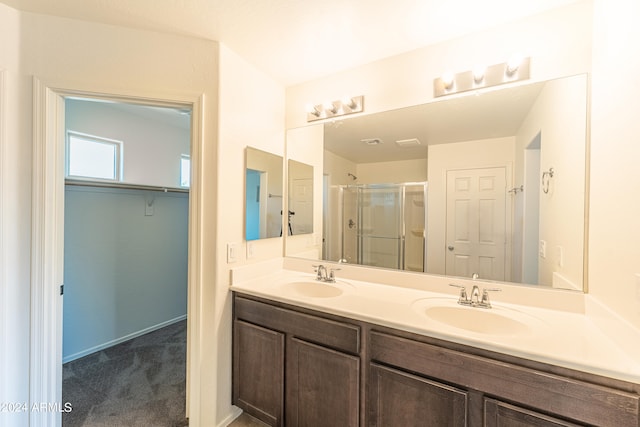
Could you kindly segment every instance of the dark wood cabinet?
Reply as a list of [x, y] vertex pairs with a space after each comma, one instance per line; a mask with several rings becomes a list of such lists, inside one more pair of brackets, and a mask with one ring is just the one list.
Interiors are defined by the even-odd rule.
[[288, 343], [286, 370], [287, 375], [286, 390], [286, 425], [290, 427], [357, 427], [359, 423], [360, 358], [303, 341], [293, 337]]
[[241, 321], [236, 321], [234, 327], [234, 368], [233, 399], [236, 405], [255, 417], [270, 425], [277, 426], [283, 425], [285, 338], [284, 334]]
[[578, 427], [579, 425], [548, 416], [537, 412], [512, 405], [492, 399], [485, 399], [484, 410], [484, 427]]
[[235, 296], [234, 301], [234, 344], [233, 403], [250, 414], [272, 426], [303, 427], [356, 427], [360, 425], [361, 336], [360, 326], [330, 318], [325, 315], [314, 315], [273, 305], [254, 299]]
[[401, 426], [536, 427], [583, 426], [640, 427], [640, 385], [429, 337], [250, 296], [234, 295], [234, 340], [233, 403], [272, 426], [302, 427], [365, 426], [372, 427]]
[[368, 399], [369, 427], [420, 426], [461, 427], [466, 426], [467, 406], [467, 395], [465, 391], [404, 372], [373, 363], [370, 366]]

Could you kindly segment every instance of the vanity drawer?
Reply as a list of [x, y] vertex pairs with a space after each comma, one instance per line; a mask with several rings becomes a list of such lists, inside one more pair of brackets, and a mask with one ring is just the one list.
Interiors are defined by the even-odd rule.
[[283, 332], [310, 342], [353, 354], [358, 354], [360, 350], [360, 336], [361, 330], [359, 326], [345, 323], [294, 311], [238, 296], [236, 294], [234, 309], [236, 318], [278, 331]]
[[559, 375], [512, 364], [383, 333], [372, 331], [370, 344], [371, 360], [389, 365], [472, 390], [480, 391], [484, 394], [584, 423], [601, 426], [638, 427], [640, 408], [639, 395], [565, 377]]

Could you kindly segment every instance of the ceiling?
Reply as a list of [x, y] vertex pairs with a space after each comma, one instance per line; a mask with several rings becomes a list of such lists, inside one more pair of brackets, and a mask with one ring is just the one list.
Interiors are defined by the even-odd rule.
[[579, 0], [327, 0], [320, 1], [284, 0], [0, 0], [11, 7], [26, 11], [136, 28], [167, 32], [204, 38], [221, 42], [284, 86], [289, 86], [483, 29], [579, 1]]

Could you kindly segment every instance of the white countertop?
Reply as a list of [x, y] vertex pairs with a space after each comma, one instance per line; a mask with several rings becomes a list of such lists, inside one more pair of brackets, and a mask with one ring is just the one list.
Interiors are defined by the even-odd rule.
[[[420, 302], [428, 298], [437, 298], [445, 303], [455, 305], [458, 290], [446, 286], [453, 279], [421, 275], [417, 276], [401, 272], [388, 273], [373, 269], [373, 274], [366, 272], [367, 281], [353, 279], [364, 272], [341, 265], [346, 270], [343, 275], [338, 272], [336, 286], [343, 291], [339, 296], [321, 298], [305, 296], [287, 287], [289, 283], [316, 280], [309, 263], [283, 263], [282, 259], [233, 269], [231, 290], [289, 304], [467, 345], [628, 381], [640, 384], [640, 334], [634, 329], [622, 324], [618, 329], [612, 319], [607, 319], [607, 334], [594, 322], [601, 314], [589, 317], [585, 312], [584, 303], [573, 303], [569, 310], [547, 307], [543, 304], [527, 305], [513, 303], [518, 293], [532, 293], [536, 290], [522, 290], [502, 284], [503, 292], [491, 296], [494, 313], [513, 313], [531, 327], [526, 333], [504, 334], [487, 334], [460, 329], [435, 321], [424, 315]], [[565, 298], [579, 302], [583, 294], [563, 295], [550, 291], [555, 300]], [[486, 283], [456, 280], [461, 284], [477, 283], [481, 289]], [[386, 283], [375, 283], [376, 276]], [[468, 310], [485, 310], [469, 306]], [[616, 333], [611, 335], [612, 322]], [[485, 287], [495, 287], [494, 283]], [[624, 341], [632, 344], [625, 346]]]

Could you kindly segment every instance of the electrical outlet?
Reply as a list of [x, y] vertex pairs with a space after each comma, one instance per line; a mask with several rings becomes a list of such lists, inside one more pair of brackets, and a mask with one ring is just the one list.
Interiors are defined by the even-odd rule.
[[556, 249], [556, 260], [558, 267], [563, 267], [564, 265], [564, 258], [563, 247], [561, 246], [557, 246]]

